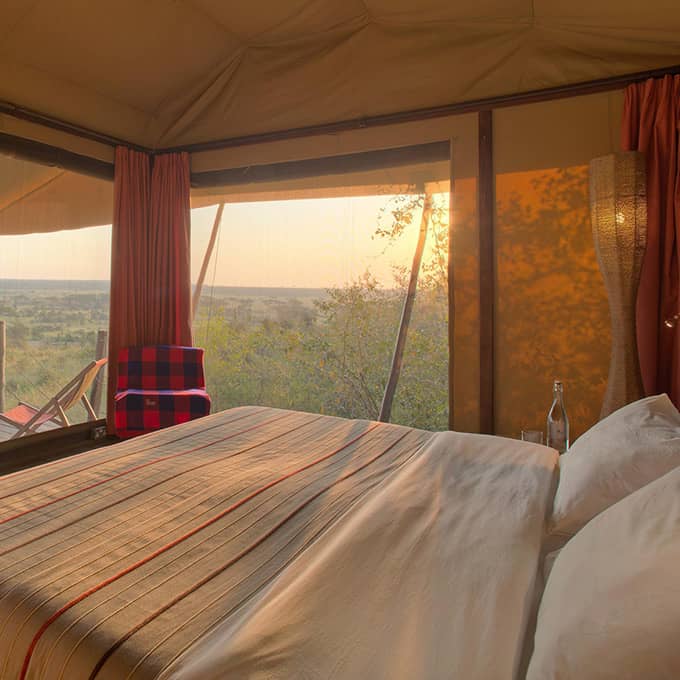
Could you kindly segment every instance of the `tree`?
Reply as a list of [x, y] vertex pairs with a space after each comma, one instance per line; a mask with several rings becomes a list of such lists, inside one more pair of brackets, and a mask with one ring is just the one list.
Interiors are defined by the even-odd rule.
[[[329, 290], [329, 299], [318, 305], [322, 332], [317, 338], [317, 347], [323, 359], [322, 370], [336, 387], [330, 398], [334, 412], [349, 417], [376, 417], [388, 377], [393, 349], [410, 271], [405, 267], [394, 267], [393, 272], [393, 288], [382, 289], [370, 272], [343, 287]], [[447, 264], [448, 242], [448, 204], [443, 196], [434, 199], [429, 232], [430, 246], [421, 266], [417, 296], [404, 354], [402, 370], [393, 405], [392, 421], [430, 429], [446, 429], [448, 421]], [[419, 221], [425, 194], [409, 193], [395, 196], [381, 212], [373, 237], [385, 240], [385, 252], [402, 237], [415, 218]]]

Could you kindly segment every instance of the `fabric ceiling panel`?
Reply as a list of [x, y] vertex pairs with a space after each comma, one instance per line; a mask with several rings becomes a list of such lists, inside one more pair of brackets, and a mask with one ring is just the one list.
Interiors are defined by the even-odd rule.
[[655, 0], [644, 3], [637, 0], [618, 0], [614, 2], [594, 2], [590, 0], [571, 0], [567, 3], [562, 0], [535, 0], [534, 5], [536, 18], [584, 29], [597, 27], [599, 29], [609, 27], [616, 31], [621, 31], [628, 27], [631, 33], [639, 34], [645, 30], [652, 30], [659, 36], [674, 29], [680, 29], [680, 16], [677, 0]]
[[7, 58], [0, 48], [0, 99], [25, 108], [34, 110], [46, 115], [126, 140], [132, 143], [140, 143], [144, 138], [149, 119], [146, 113], [120, 100], [116, 101], [105, 94], [68, 81], [51, 72], [47, 66], [43, 69], [30, 67]]
[[58, 169], [27, 162], [0, 155], [0, 235], [40, 233], [111, 224], [113, 212], [113, 183], [106, 181]]
[[439, 0], [365, 0], [365, 4], [371, 15], [380, 21], [406, 22], [411, 24], [458, 20], [518, 20], [531, 18], [533, 3], [529, 0], [480, 0], [476, 2], [443, 2]]
[[[205, 73], [222, 54], [235, 51], [240, 45], [236, 38], [227, 35], [215, 22], [177, 2], [119, 0], [115, 3], [96, 3], [96, 12], [89, 0], [72, 0], [65, 3], [39, 3], [15, 28], [11, 35], [5, 37], [2, 53], [12, 60], [37, 69], [45, 69], [59, 78], [95, 92], [106, 94], [114, 101], [122, 101], [150, 115], [164, 99]], [[168, 75], [160, 78], [163, 69]]]
[[479, 22], [463, 26], [455, 23], [443, 27], [393, 26], [371, 23], [349, 30], [337, 28], [324, 39], [284, 45], [250, 47], [236, 60], [230, 59], [197, 88], [179, 97], [164, 109], [164, 115], [173, 122], [154, 139], [154, 145], [165, 147], [349, 119], [542, 88], [642, 70], [652, 66], [668, 65], [678, 61], [676, 41], [648, 43], [646, 36], [639, 39], [627, 32], [610, 32], [603, 38], [557, 27], [529, 25], [525, 23]]
[[564, 85], [670, 66], [680, 62], [677, 34], [680, 29], [680, 5], [674, 0], [650, 0], [642, 5], [636, 0], [606, 3], [577, 0], [566, 5], [560, 0], [465, 0], [453, 3], [448, 0], [265, 0], [220, 3], [216, 0], [149, 1], [117, 0], [21, 3], [14, 0], [0, 5], [0, 99], [150, 148], [164, 148], [380, 115]]
[[3, 0], [2, 7], [2, 21], [0, 24], [0, 45], [4, 45], [9, 36], [11, 36], [17, 26], [31, 11], [36, 3], [28, 3], [24, 0]]
[[255, 0], [239, 3], [226, 3], [220, 0], [194, 0], [194, 4], [202, 8], [222, 25], [227, 27], [251, 45], [257, 45], [261, 41], [270, 45], [281, 40], [306, 40], [366, 17], [366, 4], [360, 0], [292, 0], [273, 2], [269, 0]]
[[[496, 27], [479, 25], [472, 36], [465, 30], [453, 28], [445, 33], [434, 31], [429, 27], [411, 28], [391, 27], [369, 24], [359, 31], [336, 36], [332, 42], [317, 43], [295, 48], [254, 48], [247, 50], [236, 73], [226, 69], [213, 103], [204, 98], [202, 104], [179, 116], [173, 115], [177, 122], [158, 140], [161, 147], [214, 139], [216, 131], [215, 109], [219, 108], [231, 137], [240, 135], [361, 117], [408, 108], [416, 102], [423, 107], [446, 103], [450, 91], [462, 92], [467, 99], [482, 96], [489, 91], [485, 81], [479, 81], [477, 69], [490, 74], [496, 84], [511, 82], [515, 74], [525, 63], [525, 55], [520, 54], [523, 27], [509, 34]], [[459, 69], [460, 63], [475, 64], [475, 69]], [[447, 52], [451, 41], [456, 43], [455, 53]], [[249, 114], [245, 120], [241, 115], [247, 110]], [[186, 103], [179, 110], [187, 111]]]

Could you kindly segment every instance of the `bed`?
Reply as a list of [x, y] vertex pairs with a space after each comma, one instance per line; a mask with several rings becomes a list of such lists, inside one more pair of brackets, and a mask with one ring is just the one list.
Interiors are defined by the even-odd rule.
[[[1, 478], [0, 486], [0, 678], [56, 680], [271, 678], [445, 678], [509, 680], [525, 674], [526, 642], [533, 637], [536, 592], [540, 591], [546, 520], [552, 515], [559, 456], [548, 447], [496, 437], [448, 432], [434, 433], [394, 425], [258, 407], [242, 407]], [[536, 634], [538, 662], [528, 669], [535, 678], [557, 677], [540, 665], [551, 645]], [[577, 533], [555, 561], [554, 573], [579, 558], [568, 554]]]

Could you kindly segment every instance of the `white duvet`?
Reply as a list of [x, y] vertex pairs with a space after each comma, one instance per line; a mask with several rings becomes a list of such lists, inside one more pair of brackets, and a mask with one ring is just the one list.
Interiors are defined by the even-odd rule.
[[338, 519], [272, 583], [200, 639], [160, 675], [164, 680], [283, 679], [404, 679], [510, 680], [516, 676], [532, 598], [544, 524], [554, 486], [557, 454], [550, 449], [513, 440], [448, 432], [436, 435], [414, 458], [390, 475]]

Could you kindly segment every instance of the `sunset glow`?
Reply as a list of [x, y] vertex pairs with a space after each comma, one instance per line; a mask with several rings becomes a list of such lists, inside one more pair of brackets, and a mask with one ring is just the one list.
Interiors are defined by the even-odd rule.
[[[385, 286], [391, 286], [393, 265], [410, 265], [418, 229], [417, 218], [395, 244], [374, 236], [381, 212], [390, 202], [391, 196], [368, 196], [364, 197], [297, 200], [229, 204], [225, 206], [219, 238], [206, 279], [206, 285], [321, 288], [341, 285], [358, 277], [368, 269]], [[103, 226], [70, 231], [3, 237], [0, 252], [0, 278], [20, 279], [109, 280], [111, 226]], [[192, 281], [196, 280], [206, 249], [216, 210], [215, 206], [192, 210]]]

